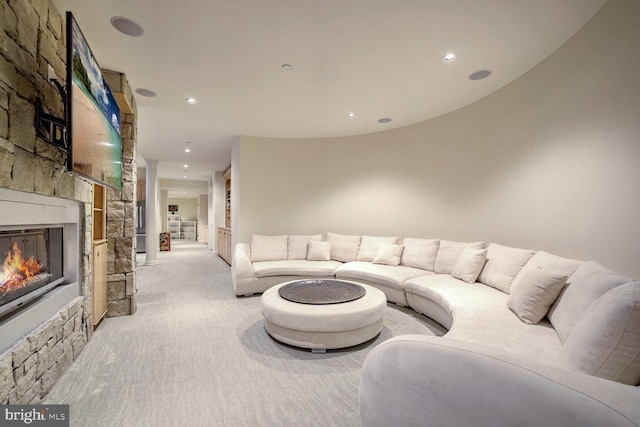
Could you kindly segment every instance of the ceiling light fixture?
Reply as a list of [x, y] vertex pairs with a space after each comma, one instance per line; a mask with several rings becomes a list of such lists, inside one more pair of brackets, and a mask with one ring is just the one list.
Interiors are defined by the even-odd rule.
[[187, 98], [184, 100], [189, 104], [196, 104], [198, 102], [195, 98], [191, 97]]
[[189, 148], [185, 148], [185, 150], [183, 150], [187, 153], [190, 153], [191, 151], [191, 149]]
[[135, 37], [139, 37], [144, 34], [144, 30], [139, 24], [132, 20], [128, 18], [119, 16], [115, 16], [110, 19], [111, 25], [117, 30], [122, 33], [129, 36]]
[[188, 168], [188, 165], [186, 164], [184, 164], [184, 168]]
[[490, 76], [492, 72], [491, 70], [486, 69], [484, 70], [480, 70], [475, 72], [470, 75], [469, 74], [469, 79], [472, 80], [476, 81], [477, 80], [481, 80]]
[[445, 62], [450, 62], [454, 61], [457, 57], [457, 53], [451, 52], [452, 53], [448, 53], [443, 56], [442, 59]]
[[348, 113], [347, 116], [349, 118], [355, 118], [356, 116], [356, 114], [354, 113]]
[[293, 69], [292, 65], [288, 64], [283, 64], [281, 67], [283, 71], [289, 71]]
[[136, 91], [135, 92], [142, 96], [147, 97], [155, 97], [157, 96], [156, 92], [153, 91], [148, 89], [142, 88], [138, 88], [134, 90]]

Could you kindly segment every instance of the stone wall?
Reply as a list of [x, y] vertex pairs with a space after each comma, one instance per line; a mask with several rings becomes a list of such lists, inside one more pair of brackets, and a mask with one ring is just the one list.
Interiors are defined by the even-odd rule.
[[[93, 188], [90, 182], [66, 171], [66, 153], [37, 137], [35, 127], [36, 99], [40, 98], [45, 109], [58, 117], [63, 117], [64, 106], [60, 95], [48, 78], [48, 66], [52, 67], [63, 86], [66, 78], [66, 33], [64, 19], [49, 0], [0, 0], [0, 186], [17, 190], [81, 201], [80, 279], [83, 296], [73, 306], [63, 310], [0, 356], [0, 403], [22, 404], [39, 402], [78, 355], [92, 334], [92, 235], [91, 231]], [[133, 313], [135, 309], [135, 249], [131, 243], [132, 255], [128, 256], [127, 237], [135, 238], [135, 209], [126, 207], [120, 238], [124, 241], [109, 237], [109, 248], [115, 259], [121, 259], [116, 254], [123, 253], [124, 275], [110, 278], [123, 278], [128, 310], [110, 308], [110, 316]], [[133, 132], [123, 144], [126, 159], [123, 163], [128, 182], [133, 180], [133, 206], [135, 206], [135, 154], [135, 114], [124, 115], [123, 126], [129, 125]], [[113, 280], [113, 290], [109, 290], [114, 302], [121, 296], [119, 281]]]
[[135, 100], [124, 74], [109, 70], [103, 70], [107, 83], [121, 106], [122, 173], [122, 191], [117, 191], [110, 189], [107, 194], [107, 231], [109, 256], [108, 261], [108, 309], [107, 316], [112, 317], [134, 314], [136, 310], [136, 282], [135, 278], [136, 258], [136, 222], [137, 180], [136, 151], [137, 113]]
[[83, 316], [82, 300], [78, 299], [20, 342], [10, 350], [0, 356], [0, 404], [18, 404], [37, 403], [49, 392], [57, 380], [71, 365], [83, 349], [87, 341]]

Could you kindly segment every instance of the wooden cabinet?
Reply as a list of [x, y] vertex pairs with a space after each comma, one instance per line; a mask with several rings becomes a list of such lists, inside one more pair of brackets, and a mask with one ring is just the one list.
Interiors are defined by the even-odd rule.
[[231, 265], [232, 261], [232, 252], [231, 233], [231, 229], [224, 227], [218, 227], [217, 236], [217, 249], [218, 255], [230, 265]]
[[93, 237], [93, 242], [106, 240], [106, 188], [97, 184], [93, 184], [93, 213], [92, 217]]
[[92, 249], [92, 322], [94, 329], [106, 315], [108, 305], [107, 290], [107, 251], [106, 218], [107, 203], [106, 200], [106, 188], [97, 184], [93, 184], [92, 235], [93, 240]]
[[92, 322], [94, 329], [106, 314], [108, 305], [107, 290], [107, 241], [93, 245], [93, 288], [92, 292], [93, 304]]

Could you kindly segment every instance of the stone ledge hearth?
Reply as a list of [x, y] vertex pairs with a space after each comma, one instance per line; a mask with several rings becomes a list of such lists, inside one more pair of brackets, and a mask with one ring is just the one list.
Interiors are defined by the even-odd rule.
[[45, 322], [41, 327], [31, 333], [12, 348], [0, 356], [0, 404], [17, 404], [38, 403], [51, 389], [60, 376], [64, 373], [79, 355], [88, 340], [83, 321], [83, 307], [82, 298], [78, 297], [68, 306]]

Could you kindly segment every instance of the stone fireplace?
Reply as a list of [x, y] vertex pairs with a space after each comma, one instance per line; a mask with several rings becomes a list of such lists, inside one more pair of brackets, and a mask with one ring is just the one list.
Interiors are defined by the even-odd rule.
[[70, 303], [77, 299], [81, 300], [81, 290], [78, 279], [79, 230], [80, 206], [78, 202], [0, 188], [0, 256], [5, 259], [0, 284], [0, 353], [14, 345], [17, 341]]
[[[92, 335], [93, 269], [92, 227], [93, 191], [92, 183], [67, 171], [67, 154], [38, 136], [35, 128], [36, 104], [55, 117], [64, 117], [64, 103], [60, 94], [49, 80], [49, 68], [53, 68], [63, 87], [66, 79], [66, 26], [63, 17], [50, 0], [20, 0], [0, 3], [0, 26], [3, 32], [3, 47], [0, 51], [0, 201], [10, 203], [0, 205], [0, 241], [26, 240], [25, 245], [38, 245], [52, 239], [51, 232], [41, 230], [63, 228], [62, 277], [45, 286], [41, 295], [36, 294], [20, 299], [0, 315], [0, 404], [26, 404], [39, 402], [78, 356]], [[108, 72], [108, 83], [119, 102], [127, 101], [129, 109], [121, 109], [121, 123], [123, 183], [121, 191], [109, 190], [107, 197], [107, 224], [108, 254], [107, 277], [108, 317], [134, 314], [136, 306], [135, 259], [136, 107], [131, 90], [123, 73]], [[21, 257], [40, 259], [39, 271], [51, 267], [53, 248], [46, 254], [26, 254], [30, 249], [19, 247]], [[11, 258], [17, 258], [12, 243], [0, 243], [0, 257], [6, 258], [9, 244], [12, 251]]]

